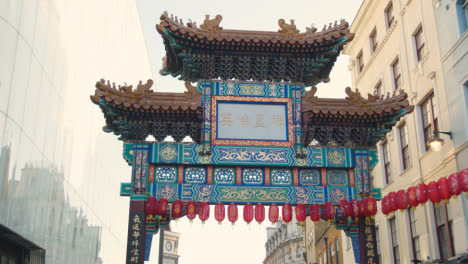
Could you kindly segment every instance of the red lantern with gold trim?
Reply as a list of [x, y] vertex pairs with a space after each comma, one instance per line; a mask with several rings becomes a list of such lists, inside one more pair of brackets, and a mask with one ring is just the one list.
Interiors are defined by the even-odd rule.
[[344, 217], [349, 219], [350, 218], [352, 217], [352, 208], [349, 202], [348, 201], [343, 199], [339, 202], [339, 206], [342, 212]]
[[296, 218], [299, 223], [303, 223], [305, 220], [307, 216], [306, 213], [306, 208], [304, 204], [300, 203], [298, 203], [295, 208], [296, 216]]
[[373, 219], [377, 212], [377, 202], [375, 198], [371, 196], [367, 198], [367, 208], [366, 206], [367, 215], [371, 217]]
[[389, 196], [385, 196], [385, 198], [384, 196], [381, 202], [382, 213], [386, 215], [388, 215], [390, 212], [390, 201]]
[[220, 225], [223, 220], [224, 220], [225, 216], [225, 208], [223, 204], [221, 203], [217, 203], [215, 206], [215, 216], [216, 222], [217, 220]]
[[335, 214], [335, 208], [332, 202], [329, 201], [324, 204], [324, 218], [330, 222], [334, 218]]
[[427, 201], [429, 199], [428, 194], [428, 189], [426, 184], [422, 183], [416, 187], [416, 198], [419, 204], [420, 204], [424, 205]]
[[440, 203], [441, 199], [438, 189], [438, 187], [436, 182], [432, 181], [427, 185], [428, 189], [427, 193], [428, 193], [429, 198], [436, 206]]
[[455, 197], [461, 194], [462, 190], [459, 182], [458, 175], [457, 173], [452, 173], [448, 178], [448, 182], [450, 194]]
[[243, 211], [243, 215], [244, 221], [248, 223], [249, 224], [253, 219], [253, 206], [249, 203], [247, 203], [244, 207]]
[[319, 204], [312, 204], [310, 208], [310, 219], [315, 222], [319, 221], [321, 216], [321, 209]]
[[210, 208], [208, 203], [207, 202], [203, 202], [200, 204], [199, 211], [199, 217], [203, 224], [209, 217], [209, 214]]
[[278, 221], [279, 215], [279, 209], [277, 205], [275, 204], [271, 204], [269, 208], [269, 218], [270, 222], [275, 223]]
[[158, 201], [154, 196], [149, 196], [151, 197], [148, 197], [146, 202], [145, 209], [145, 213], [148, 215], [155, 215], [157, 211], [157, 207]]
[[396, 193], [394, 192], [390, 192], [388, 195], [390, 202], [390, 208], [389, 206], [390, 212], [394, 212], [394, 211], [398, 210], [397, 197]]
[[350, 203], [350, 204], [352, 208], [352, 217], [356, 219], [354, 220], [357, 222], [360, 215], [361, 210], [359, 201], [355, 199], [352, 199]]
[[458, 171], [457, 177], [458, 175], [458, 181], [461, 188], [463, 192], [468, 195], [468, 169], [464, 168], [466, 169], [462, 169], [459, 173]]
[[186, 214], [187, 218], [191, 221], [196, 217], [197, 213], [197, 204], [193, 201], [188, 201], [186, 205]]
[[404, 190], [400, 190], [396, 193], [397, 197], [397, 206], [400, 211], [403, 211], [407, 209], [408, 205], [408, 203], [406, 193]]
[[293, 214], [291, 205], [287, 204], [284, 204], [282, 207], [282, 216], [283, 220], [285, 223], [289, 223], [292, 219], [292, 216]]
[[238, 214], [237, 205], [233, 203], [230, 203], [228, 207], [228, 220], [233, 224], [237, 221], [238, 217]]
[[180, 200], [178, 199], [174, 201], [172, 205], [171, 212], [173, 218], [177, 219], [183, 216], [183, 202]]
[[447, 178], [440, 178], [437, 182], [440, 198], [446, 202], [447, 204], [448, 202], [448, 201], [451, 197], [449, 186]]
[[265, 209], [263, 204], [259, 203], [255, 206], [255, 219], [258, 223], [262, 223], [264, 221], [265, 217]]
[[409, 206], [413, 207], [417, 207], [419, 203], [416, 197], [416, 187], [409, 187], [406, 193], [407, 199]]
[[158, 203], [157, 210], [157, 214], [163, 217], [165, 217], [167, 215], [167, 211], [168, 201], [166, 198], [161, 198]]

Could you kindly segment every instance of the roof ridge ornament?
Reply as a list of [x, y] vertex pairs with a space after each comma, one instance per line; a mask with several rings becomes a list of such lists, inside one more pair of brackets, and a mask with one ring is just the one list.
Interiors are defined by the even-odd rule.
[[187, 91], [183, 92], [190, 98], [199, 98], [201, 97], [201, 93], [197, 90], [197, 87], [193, 86], [189, 80], [188, 79], [185, 83], [185, 88], [186, 86]]
[[219, 27], [220, 23], [222, 20], [222, 16], [220, 15], [215, 15], [217, 16], [213, 19], [209, 19], [210, 17], [210, 15], [205, 15], [205, 19], [202, 25], [199, 27], [211, 33], [218, 33], [221, 29], [222, 31], [222, 27]]
[[364, 98], [361, 95], [358, 89], [356, 87], [356, 91], [354, 93], [350, 87], [348, 87], [345, 90], [346, 95], [347, 93], [347, 97], [345, 98], [348, 102], [350, 104], [365, 104], [366, 102]]
[[277, 31], [281, 33], [282, 33], [283, 36], [296, 36], [299, 32], [299, 30], [297, 30], [296, 26], [294, 23], [294, 19], [290, 19], [290, 24], [287, 24], [284, 19], [279, 19], [278, 22], [278, 24], [280, 28], [281, 29]]

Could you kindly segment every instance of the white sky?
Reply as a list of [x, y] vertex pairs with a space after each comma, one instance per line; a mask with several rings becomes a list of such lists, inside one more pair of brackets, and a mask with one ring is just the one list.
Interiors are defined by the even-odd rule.
[[[181, 92], [185, 90], [183, 82], [172, 77], [159, 75], [162, 59], [165, 53], [162, 39], [155, 29], [161, 15], [165, 10], [181, 19], [186, 23], [189, 19], [196, 21], [198, 25], [202, 24], [205, 14], [209, 14], [213, 17], [218, 14], [224, 16], [220, 26], [226, 29], [260, 30], [275, 31], [279, 29], [277, 22], [280, 18], [287, 20], [294, 19], [298, 29], [303, 31], [313, 23], [320, 30], [327, 24], [343, 18], [351, 23], [361, 4], [362, 0], [315, 0], [303, 1], [295, 0], [285, 1], [247, 0], [225, 1], [218, 0], [178, 1], [137, 0], [148, 51], [152, 67], [153, 77], [155, 81], [155, 89], [159, 91], [174, 91]], [[180, 264], [205, 263], [221, 263], [226, 264], [233, 263], [257, 264], [262, 263], [265, 257], [266, 228], [271, 224], [267, 221], [260, 225], [255, 222], [247, 226], [242, 219], [233, 226], [226, 220], [221, 226], [214, 220], [212, 207], [209, 220], [203, 225], [198, 218], [191, 224], [185, 217], [172, 225], [173, 231], [182, 233], [179, 248]], [[331, 82], [318, 85], [318, 97], [345, 97], [344, 91], [346, 87], [351, 85], [350, 74], [347, 68], [348, 58], [342, 54], [337, 61], [331, 73]], [[158, 237], [155, 236], [153, 242], [151, 263], [157, 263]], [[239, 220], [243, 210], [239, 207]]]

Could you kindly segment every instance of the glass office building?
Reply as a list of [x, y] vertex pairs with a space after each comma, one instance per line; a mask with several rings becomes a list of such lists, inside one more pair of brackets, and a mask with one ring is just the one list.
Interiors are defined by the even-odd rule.
[[140, 21], [135, 2], [130, 0], [121, 1], [105, 0], [101, 1], [19, 0], [0, 0], [0, 238], [0, 263], [46, 263], [50, 264], [75, 263], [124, 263], [128, 208], [128, 200], [119, 197], [119, 183], [130, 180], [130, 171], [121, 157], [122, 146], [113, 135], [104, 134], [101, 129], [103, 122], [100, 110], [90, 102], [89, 97], [93, 92], [95, 82], [104, 77], [116, 82], [151, 78], [150, 67], [141, 31]]

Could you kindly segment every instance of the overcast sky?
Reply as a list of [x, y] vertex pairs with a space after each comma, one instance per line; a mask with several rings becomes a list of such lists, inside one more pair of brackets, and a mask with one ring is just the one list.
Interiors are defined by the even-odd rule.
[[[287, 20], [294, 19], [298, 29], [302, 32], [313, 23], [320, 31], [324, 24], [328, 24], [336, 20], [345, 19], [351, 24], [361, 4], [362, 0], [311, 0], [307, 1], [291, 0], [287, 1], [257, 0], [238, 0], [234, 1], [210, 0], [188, 1], [171, 1], [137, 0], [142, 24], [155, 82], [154, 88], [158, 91], [176, 91], [181, 92], [185, 90], [183, 82], [172, 77], [159, 75], [162, 59], [165, 53], [162, 39], [155, 29], [155, 25], [159, 22], [160, 15], [165, 11], [181, 18], [186, 22], [190, 19], [201, 25], [206, 14], [210, 14], [212, 18], [219, 13], [223, 18], [220, 27], [228, 29], [278, 31], [277, 21], [281, 18]], [[181, 232], [179, 251], [181, 264], [204, 263], [243, 264], [257, 264], [262, 263], [265, 257], [266, 228], [271, 224], [267, 221], [260, 225], [255, 222], [247, 226], [242, 219], [232, 226], [227, 220], [220, 225], [213, 219], [213, 208], [211, 208], [209, 221], [202, 225], [198, 218], [191, 223], [185, 218], [180, 220], [172, 225], [173, 231]], [[346, 87], [351, 85], [350, 73], [347, 68], [348, 60], [347, 56], [341, 55], [337, 61], [331, 73], [331, 82], [318, 85], [318, 97], [345, 97], [344, 91]], [[158, 237], [154, 237], [151, 258], [151, 264], [157, 261], [157, 244]]]

